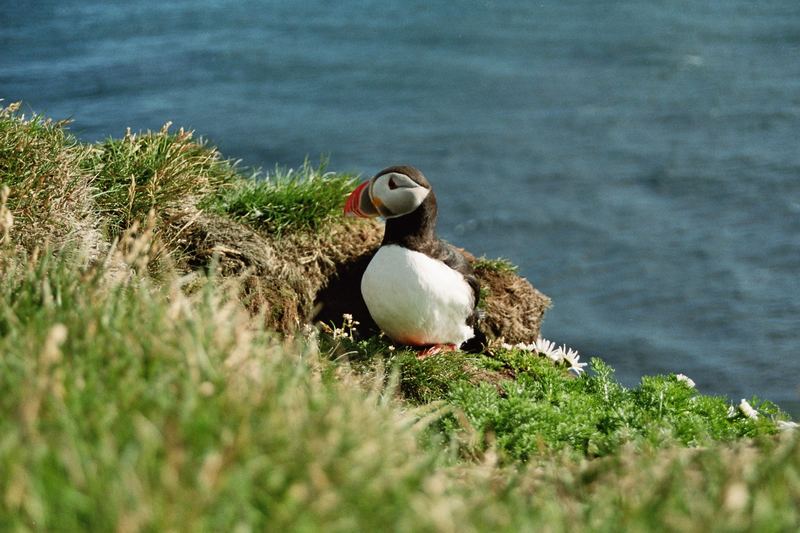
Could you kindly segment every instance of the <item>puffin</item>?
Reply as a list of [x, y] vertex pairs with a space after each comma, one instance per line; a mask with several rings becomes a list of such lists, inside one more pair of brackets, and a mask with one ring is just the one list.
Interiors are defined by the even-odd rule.
[[350, 192], [344, 207], [345, 215], [361, 217], [382, 217], [386, 221], [382, 243], [364, 271], [360, 285], [362, 297], [373, 320], [389, 339], [397, 343], [420, 349], [420, 358], [456, 349], [476, 335], [474, 329], [481, 315], [478, 309], [480, 285], [469, 262], [460, 249], [436, 237], [437, 205], [436, 196], [429, 182], [419, 169], [404, 165], [385, 168]]

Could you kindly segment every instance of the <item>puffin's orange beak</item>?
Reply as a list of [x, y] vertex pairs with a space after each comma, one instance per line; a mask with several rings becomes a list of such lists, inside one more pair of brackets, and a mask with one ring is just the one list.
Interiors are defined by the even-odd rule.
[[347, 216], [370, 217], [374, 217], [380, 214], [370, 198], [369, 187], [371, 180], [367, 180], [356, 188], [348, 197], [344, 209], [344, 214]]

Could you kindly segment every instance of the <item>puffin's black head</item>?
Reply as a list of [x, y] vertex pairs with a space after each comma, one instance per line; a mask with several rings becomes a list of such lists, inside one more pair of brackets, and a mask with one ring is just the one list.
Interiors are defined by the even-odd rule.
[[345, 207], [345, 214], [366, 217], [382, 216], [387, 219], [401, 217], [415, 211], [430, 197], [429, 204], [433, 199], [432, 190], [429, 182], [419, 170], [410, 166], [392, 166], [381, 171], [372, 178], [358, 186], [348, 198]]

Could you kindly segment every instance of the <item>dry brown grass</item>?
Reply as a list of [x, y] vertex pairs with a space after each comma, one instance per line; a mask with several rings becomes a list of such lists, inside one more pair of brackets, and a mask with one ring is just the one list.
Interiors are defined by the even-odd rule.
[[484, 300], [486, 316], [481, 325], [481, 330], [489, 340], [503, 340], [510, 343], [530, 342], [539, 336], [544, 315], [552, 300], [535, 288], [524, 278], [509, 270], [496, 270], [476, 267], [476, 275], [487, 290]]
[[280, 237], [257, 231], [246, 225], [220, 216], [189, 209], [174, 213], [169, 219], [166, 241], [169, 247], [175, 249], [182, 268], [189, 270], [201, 268], [213, 263], [222, 276], [242, 277], [244, 290], [243, 299], [252, 312], [262, 313], [268, 326], [284, 333], [292, 333], [315, 317], [317, 296], [336, 273], [338, 266], [366, 253], [380, 243], [381, 231], [377, 224], [342, 223], [331, 227], [325, 232], [314, 234], [304, 232], [288, 234]]
[[92, 148], [78, 142], [64, 131], [65, 122], [56, 122], [36, 116], [27, 118], [19, 113], [19, 104], [12, 104], [0, 110], [0, 183], [9, 186], [8, 207], [14, 221], [8, 236], [21, 250], [31, 251], [47, 247], [57, 250], [70, 249], [84, 256], [95, 258], [108, 247], [99, 230], [99, 218], [93, 208], [91, 189], [92, 173], [80, 164], [91, 154]]

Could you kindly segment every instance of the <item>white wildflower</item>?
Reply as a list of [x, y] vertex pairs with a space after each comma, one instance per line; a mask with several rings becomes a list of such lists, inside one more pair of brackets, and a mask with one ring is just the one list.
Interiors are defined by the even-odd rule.
[[739, 411], [747, 417], [751, 419], [758, 419], [758, 414], [757, 410], [752, 407], [745, 399], [742, 399], [738, 407]]
[[780, 431], [793, 431], [800, 427], [800, 424], [792, 421], [787, 421], [779, 420], [777, 422], [777, 426]]
[[695, 383], [692, 379], [687, 376], [683, 374], [677, 374], [676, 377], [677, 380], [684, 383], [690, 388], [695, 388]]
[[563, 345], [556, 350], [558, 356], [558, 360], [568, 363], [569, 369], [579, 375], [584, 372], [584, 368], [588, 364], [584, 362], [580, 362], [580, 356], [578, 351]]
[[727, 412], [727, 418], [733, 418], [737, 416], [737, 411], [734, 407], [733, 405], [730, 405]]
[[555, 363], [564, 361], [569, 365], [569, 369], [579, 375], [584, 372], [584, 368], [588, 364], [580, 362], [580, 357], [577, 351], [564, 345], [558, 348], [555, 343], [539, 336], [534, 343], [527, 344], [522, 342], [512, 345], [505, 342], [501, 343], [501, 347], [506, 350], [519, 350], [534, 353], [548, 358]]
[[541, 337], [538, 337], [535, 343], [531, 346], [538, 354], [546, 356], [555, 362], [561, 361], [561, 354], [560, 349], [556, 348], [555, 343]]
[[356, 341], [357, 334], [356, 327], [361, 323], [353, 319], [353, 315], [349, 313], [344, 313], [342, 316], [343, 322], [341, 328], [334, 326], [332, 332], [334, 339], [348, 339], [352, 341]]
[[314, 342], [318, 339], [319, 335], [319, 329], [310, 324], [305, 324], [302, 328], [301, 332], [303, 336], [306, 340], [310, 342]]
[[332, 335], [334, 340], [338, 340], [342, 339], [349, 338], [348, 334], [344, 329], [335, 327], [332, 330]]

